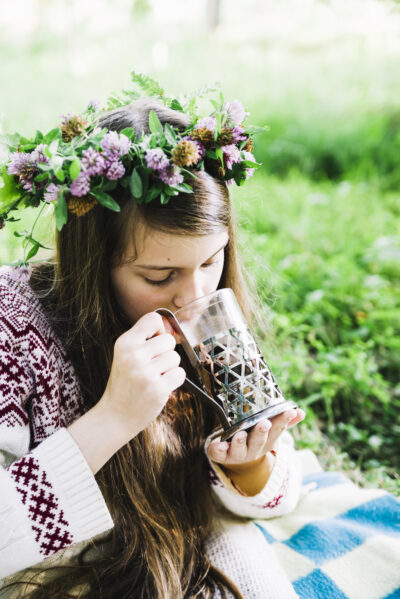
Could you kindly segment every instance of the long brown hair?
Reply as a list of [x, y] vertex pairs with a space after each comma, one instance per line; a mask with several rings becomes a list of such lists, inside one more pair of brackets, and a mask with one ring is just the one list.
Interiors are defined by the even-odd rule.
[[[26, 596], [45, 599], [71, 597], [117, 599], [211, 599], [217, 587], [225, 598], [227, 589], [238, 599], [242, 594], [226, 576], [211, 565], [203, 547], [211, 528], [215, 510], [209, 485], [207, 460], [204, 454], [204, 441], [217, 424], [215, 414], [181, 388], [170, 400], [158, 418], [113, 456], [96, 476], [116, 525], [107, 536], [92, 542], [66, 567], [50, 568], [28, 584]], [[32, 273], [31, 284], [39, 297], [76, 370], [86, 410], [94, 405], [103, 394], [111, 367], [115, 341], [129, 326], [116, 302], [110, 281], [110, 269], [121, 261], [127, 240], [134, 235], [135, 225], [139, 220], [149, 228], [185, 235], [200, 235], [228, 231], [229, 243], [225, 251], [225, 263], [219, 287], [232, 287], [245, 313], [251, 305], [243, 281], [237, 255], [230, 200], [226, 185], [206, 172], [199, 172], [193, 182], [194, 194], [189, 198], [185, 193], [166, 204], [137, 205], [125, 190], [115, 192], [122, 211], [118, 214], [98, 206], [83, 217], [70, 216], [68, 224], [56, 237], [56, 254], [53, 261], [37, 266]], [[101, 119], [100, 125], [119, 132], [125, 127], [133, 127], [139, 134], [147, 129], [149, 110], [154, 109], [161, 121], [183, 129], [187, 124], [187, 116], [152, 100], [143, 100], [111, 112]], [[183, 361], [186, 371], [191, 366]]]

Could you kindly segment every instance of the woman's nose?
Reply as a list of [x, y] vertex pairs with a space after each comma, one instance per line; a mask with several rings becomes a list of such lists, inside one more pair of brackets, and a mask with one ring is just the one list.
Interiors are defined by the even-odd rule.
[[179, 285], [179, 290], [172, 300], [176, 308], [180, 308], [199, 298], [204, 296], [206, 292], [203, 288], [200, 275], [194, 275]]

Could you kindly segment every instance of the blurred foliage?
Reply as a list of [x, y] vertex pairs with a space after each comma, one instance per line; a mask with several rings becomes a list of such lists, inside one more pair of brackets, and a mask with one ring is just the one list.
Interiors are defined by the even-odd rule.
[[294, 167], [307, 176], [315, 180], [331, 179], [338, 180], [345, 178], [367, 178], [379, 176], [379, 183], [382, 189], [399, 189], [400, 183], [399, 157], [400, 153], [400, 106], [382, 114], [370, 113], [366, 112], [361, 119], [351, 119], [327, 121], [325, 115], [310, 115], [310, 121], [301, 122], [295, 119], [295, 115], [291, 114], [284, 119], [272, 116], [268, 121], [271, 127], [270, 142], [261, 149], [258, 156], [269, 172], [282, 176], [288, 174]]
[[338, 185], [329, 182], [313, 183], [300, 174], [293, 173], [284, 181], [272, 176], [249, 183], [249, 201], [237, 202], [242, 228], [242, 244], [245, 251], [247, 266], [255, 283], [258, 295], [269, 308], [266, 312], [267, 330], [263, 331], [265, 352], [287, 395], [307, 410], [309, 425], [314, 426], [317, 419], [322, 431], [364, 471], [384, 467], [389, 475], [400, 469], [400, 459], [398, 451], [400, 396], [399, 372], [400, 356], [400, 222], [398, 218], [398, 206], [391, 193], [383, 194], [373, 182], [343, 181]]
[[[198, 7], [207, 3], [166, 3], [149, 0], [100, 2], [96, 10], [74, 0], [56, 0], [39, 3], [41, 11], [30, 31], [6, 42], [7, 27], [0, 41], [0, 79], [11, 84], [0, 89], [0, 103], [5, 129], [30, 135], [37, 128], [52, 129], [58, 122], [60, 113], [81, 111], [93, 96], [103, 100], [112, 92], [126, 87], [131, 69], [148, 74], [174, 95], [220, 81], [226, 98], [243, 100], [249, 107], [252, 124], [268, 124], [271, 131], [256, 138], [255, 156], [265, 165], [245, 187], [233, 191], [241, 228], [241, 244], [247, 268], [262, 302], [267, 325], [261, 344], [286, 396], [294, 399], [307, 409], [307, 419], [294, 433], [298, 444], [313, 448], [329, 467], [340, 467], [364, 484], [380, 485], [394, 492], [400, 490], [398, 440], [400, 432], [400, 219], [400, 108], [397, 94], [400, 87], [400, 11], [397, 3], [374, 0], [275, 1], [221, 2], [220, 26], [211, 34], [207, 34], [207, 20]], [[27, 212], [19, 222], [0, 233], [0, 263], [16, 259], [20, 255], [12, 232], [28, 226], [34, 214]], [[52, 227], [50, 213], [40, 222], [42, 238], [51, 245]], [[28, 16], [23, 22], [14, 19], [13, 26], [32, 23]], [[321, 14], [313, 23], [310, 15]]]

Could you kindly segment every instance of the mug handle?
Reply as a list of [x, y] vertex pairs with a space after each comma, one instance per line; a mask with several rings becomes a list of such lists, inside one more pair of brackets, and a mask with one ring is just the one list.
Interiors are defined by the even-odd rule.
[[[200, 370], [201, 364], [197, 356], [183, 332], [178, 321], [174, 315], [170, 310], [163, 308], [159, 308], [154, 311], [158, 313], [166, 318], [174, 330], [174, 331], [178, 333], [180, 341], [185, 352], [188, 357], [191, 364], [196, 371]], [[225, 430], [229, 428], [230, 424], [225, 412], [218, 402], [215, 400], [196, 384], [186, 376], [185, 382], [200, 399], [208, 402], [217, 413], [222, 425]]]

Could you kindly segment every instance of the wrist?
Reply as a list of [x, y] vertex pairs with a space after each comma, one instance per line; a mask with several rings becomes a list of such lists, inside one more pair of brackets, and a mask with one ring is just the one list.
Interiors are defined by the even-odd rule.
[[248, 496], [255, 496], [264, 488], [268, 481], [272, 470], [272, 464], [268, 455], [269, 454], [265, 454], [256, 460], [242, 464], [238, 464], [227, 467], [224, 465], [219, 464], [227, 476], [228, 476], [236, 490], [242, 494]]
[[227, 465], [223, 464], [218, 464], [228, 473], [234, 474], [239, 473], [251, 473], [251, 471], [257, 470], [262, 464], [265, 460], [269, 460], [266, 453], [255, 460], [241, 463], [237, 464], [231, 464]]
[[140, 428], [133, 425], [131, 419], [127, 417], [127, 414], [117, 411], [114, 407], [106, 394], [104, 394], [96, 405], [91, 409], [95, 411], [96, 418], [107, 424], [105, 424], [110, 439], [117, 445], [123, 446], [133, 438], [140, 432]]
[[100, 400], [97, 404], [68, 427], [68, 431], [80, 449], [93, 473], [96, 474], [112, 456], [132, 438], [136, 435], [134, 432], [126, 430], [121, 418], [104, 403]]

